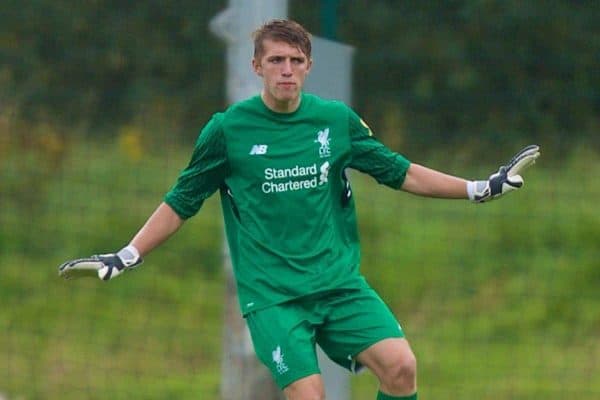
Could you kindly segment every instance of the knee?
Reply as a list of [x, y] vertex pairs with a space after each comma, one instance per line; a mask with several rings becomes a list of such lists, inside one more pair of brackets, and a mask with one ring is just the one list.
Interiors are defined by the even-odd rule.
[[325, 395], [324, 386], [321, 377], [318, 375], [313, 375], [295, 382], [291, 384], [284, 389], [284, 393], [287, 400], [325, 400]]
[[285, 393], [287, 400], [325, 400], [325, 395], [324, 391], [317, 389], [306, 389], [302, 390], [286, 391]]
[[325, 395], [320, 393], [306, 393], [308, 394], [304, 394], [299, 397], [298, 396], [294, 397], [288, 397], [288, 400], [325, 400]]
[[411, 392], [416, 390], [417, 363], [416, 358], [412, 352], [409, 352], [399, 357], [388, 367], [384, 378], [385, 382], [385, 386], [395, 391], [404, 392]]

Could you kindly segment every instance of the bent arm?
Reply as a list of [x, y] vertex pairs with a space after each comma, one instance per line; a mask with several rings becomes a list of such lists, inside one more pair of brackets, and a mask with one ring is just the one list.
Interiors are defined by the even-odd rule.
[[135, 236], [130, 243], [137, 249], [141, 256], [145, 255], [168, 239], [173, 234], [183, 225], [184, 221], [170, 206], [163, 202], [158, 207]]
[[467, 180], [453, 176], [422, 166], [418, 164], [412, 163], [407, 171], [405, 179], [401, 187], [402, 190], [419, 196], [452, 199], [468, 199], [467, 188]]

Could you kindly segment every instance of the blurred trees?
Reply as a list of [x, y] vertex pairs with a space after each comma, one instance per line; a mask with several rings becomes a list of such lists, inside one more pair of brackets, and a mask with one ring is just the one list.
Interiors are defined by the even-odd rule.
[[[357, 47], [355, 93], [355, 106], [381, 130], [392, 129], [401, 136], [394, 141], [424, 148], [476, 142], [499, 145], [516, 140], [531, 140], [562, 149], [582, 140], [600, 144], [597, 133], [600, 127], [600, 1], [497, 1], [493, 0], [443, 1], [340, 1], [338, 8], [338, 38]], [[296, 12], [308, 19], [315, 34], [323, 22], [311, 17], [306, 2], [297, 2]], [[317, 9], [319, 1], [312, 1]]]
[[[453, 1], [338, 1], [337, 38], [356, 47], [354, 107], [392, 147], [423, 149], [466, 144], [469, 148], [510, 143], [536, 141], [560, 151], [580, 142], [599, 146], [600, 110], [600, 1], [534, 1], [530, 2], [489, 0]], [[102, 0], [79, 2], [64, 0], [4, 0], [0, 17], [0, 108], [9, 109], [17, 119], [49, 121], [64, 126], [86, 126], [90, 132], [106, 132], [125, 123], [162, 128], [193, 137], [210, 114], [223, 108], [223, 44], [208, 31], [208, 22], [227, 2], [193, 0], [129, 2]], [[325, 30], [319, 0], [290, 0], [290, 16], [304, 23], [316, 36]]]
[[154, 0], [142, 2], [99, 0], [81, 2], [69, 0], [8, 0], [3, 2], [0, 18], [0, 46], [1, 50], [0, 83], [3, 95], [0, 101], [11, 104], [20, 118], [37, 120], [48, 119], [63, 125], [90, 124], [95, 128], [112, 128], [116, 124], [127, 123], [136, 118], [150, 118], [154, 124], [162, 119], [177, 119], [175, 126], [184, 129], [194, 126], [194, 136], [199, 126], [222, 102], [223, 61], [221, 44], [208, 31], [208, 20], [223, 7], [222, 1], [206, 1], [182, 0], [167, 2]]

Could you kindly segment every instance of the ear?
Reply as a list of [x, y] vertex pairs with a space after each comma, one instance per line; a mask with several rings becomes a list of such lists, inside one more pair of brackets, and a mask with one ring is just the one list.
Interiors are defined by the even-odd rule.
[[258, 76], [263, 77], [262, 66], [261, 66], [259, 61], [255, 58], [252, 58], [252, 67], [254, 71]]
[[313, 63], [313, 62], [312, 58], [309, 58], [307, 62], [307, 66], [306, 73], [309, 74], [311, 70]]

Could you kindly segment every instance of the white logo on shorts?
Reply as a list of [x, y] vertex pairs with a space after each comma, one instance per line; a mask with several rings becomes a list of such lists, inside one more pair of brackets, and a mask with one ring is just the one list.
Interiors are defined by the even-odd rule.
[[277, 372], [281, 375], [282, 374], [283, 374], [289, 370], [288, 366], [285, 364], [284, 360], [284, 356], [280, 346], [276, 346], [278, 347], [274, 350], [272, 352], [273, 361], [276, 365]]

